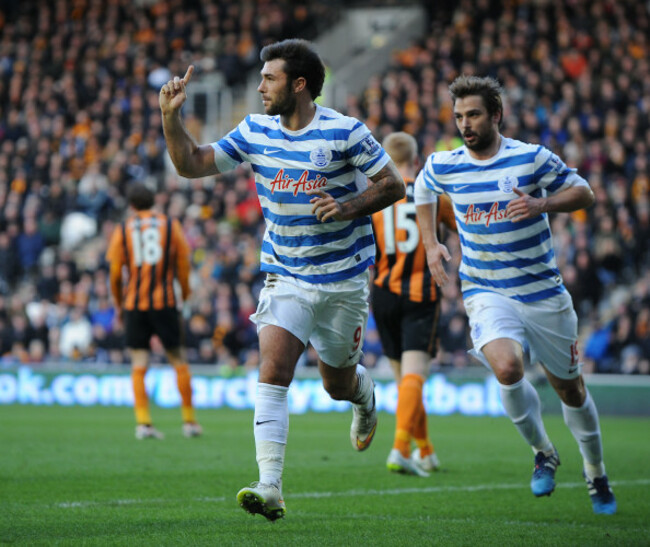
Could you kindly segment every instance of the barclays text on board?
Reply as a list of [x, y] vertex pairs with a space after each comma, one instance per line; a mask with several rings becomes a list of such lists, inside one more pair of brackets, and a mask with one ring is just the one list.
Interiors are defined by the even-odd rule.
[[[56, 373], [45, 375], [26, 367], [21, 367], [15, 371], [0, 373], [0, 404], [52, 405], [73, 406], [133, 406], [133, 396], [129, 374], [80, 374]], [[426, 381], [424, 388], [427, 413], [445, 415], [456, 413], [467, 415], [503, 415], [504, 411], [500, 401], [498, 383], [491, 376], [480, 382], [450, 383], [443, 374], [435, 374]], [[252, 373], [245, 377], [228, 378], [195, 374], [192, 379], [194, 401], [196, 408], [218, 408], [253, 409], [258, 374]], [[324, 390], [320, 380], [310, 379], [294, 379], [289, 392], [289, 408], [291, 413], [345, 411], [349, 410], [349, 402], [333, 401]], [[146, 384], [152, 402], [162, 407], [174, 407], [180, 404], [175, 375], [171, 369], [152, 369], [147, 373]], [[397, 401], [397, 388], [395, 382], [376, 382], [376, 399], [378, 410], [395, 413]]]

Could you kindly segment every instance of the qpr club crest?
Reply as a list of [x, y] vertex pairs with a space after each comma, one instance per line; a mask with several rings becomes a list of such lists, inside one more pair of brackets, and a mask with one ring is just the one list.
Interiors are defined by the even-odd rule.
[[516, 177], [508, 175], [498, 180], [498, 186], [501, 191], [505, 193], [512, 193], [514, 188], [518, 188], [519, 185], [518, 180]]
[[320, 146], [311, 151], [310, 155], [310, 159], [313, 165], [319, 168], [323, 168], [329, 165], [332, 158], [332, 151], [321, 146]]

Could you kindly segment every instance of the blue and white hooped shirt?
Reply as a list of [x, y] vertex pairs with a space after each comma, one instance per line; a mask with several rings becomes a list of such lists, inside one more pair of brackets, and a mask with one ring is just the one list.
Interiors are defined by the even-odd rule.
[[465, 146], [446, 152], [437, 152], [430, 155], [416, 180], [416, 204], [434, 202], [434, 194], [448, 193], [453, 204], [462, 253], [462, 260], [459, 273], [464, 298], [482, 292], [495, 292], [523, 302], [532, 302], [566, 292], [555, 258], [550, 227], [547, 214], [513, 224], [506, 216], [506, 206], [512, 200], [518, 197], [513, 188], [536, 197], [558, 193], [570, 187], [589, 184], [573, 169], [568, 168], [560, 158], [544, 147], [502, 137], [501, 147], [495, 156], [486, 160], [473, 159]]
[[368, 188], [367, 178], [376, 174], [388, 163], [389, 157], [362, 122], [318, 105], [314, 117], [308, 126], [298, 131], [289, 131], [281, 125], [280, 116], [251, 114], [226, 136], [212, 144], [215, 154], [215, 163], [222, 173], [244, 162], [250, 162], [255, 176], [257, 191], [266, 224], [261, 256], [261, 270], [293, 277], [311, 283], [325, 283], [349, 279], [365, 271], [374, 261], [375, 247], [370, 216], [344, 221], [320, 222], [311, 211], [310, 196], [305, 193], [308, 189], [321, 189], [341, 202], [354, 198]]

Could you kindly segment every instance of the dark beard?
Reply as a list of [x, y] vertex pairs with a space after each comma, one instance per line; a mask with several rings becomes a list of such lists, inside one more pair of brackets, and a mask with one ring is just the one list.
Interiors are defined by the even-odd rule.
[[481, 152], [485, 150], [491, 146], [495, 142], [496, 136], [493, 132], [489, 132], [489, 133], [482, 135], [473, 134], [477, 137], [473, 144], [469, 145], [463, 135], [463, 140], [467, 148], [473, 151], [477, 152]]
[[294, 112], [296, 105], [296, 99], [290, 90], [290, 85], [287, 85], [282, 96], [279, 97], [277, 102], [270, 105], [266, 112], [269, 115], [273, 116], [277, 115], [284, 116], [290, 115]]

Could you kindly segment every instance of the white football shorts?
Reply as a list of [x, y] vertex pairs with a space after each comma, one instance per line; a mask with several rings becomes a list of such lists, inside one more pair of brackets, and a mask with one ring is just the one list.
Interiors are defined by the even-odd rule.
[[464, 303], [469, 320], [474, 349], [469, 352], [489, 367], [489, 365], [481, 350], [487, 343], [499, 338], [507, 338], [515, 340], [522, 346], [530, 363], [540, 363], [555, 376], [562, 379], [573, 379], [580, 375], [582, 366], [578, 358], [577, 337], [578, 339], [577, 318], [570, 295], [566, 293], [532, 303], [524, 303], [499, 294], [486, 292], [476, 294], [467, 298]]
[[310, 342], [323, 362], [335, 368], [343, 368], [356, 365], [361, 360], [363, 343], [368, 317], [369, 273], [366, 272], [351, 279], [337, 282], [314, 285], [286, 276], [268, 274], [260, 294], [257, 311], [249, 317], [256, 324], [258, 334], [265, 325], [272, 325], [283, 328], [301, 340], [306, 345]]

